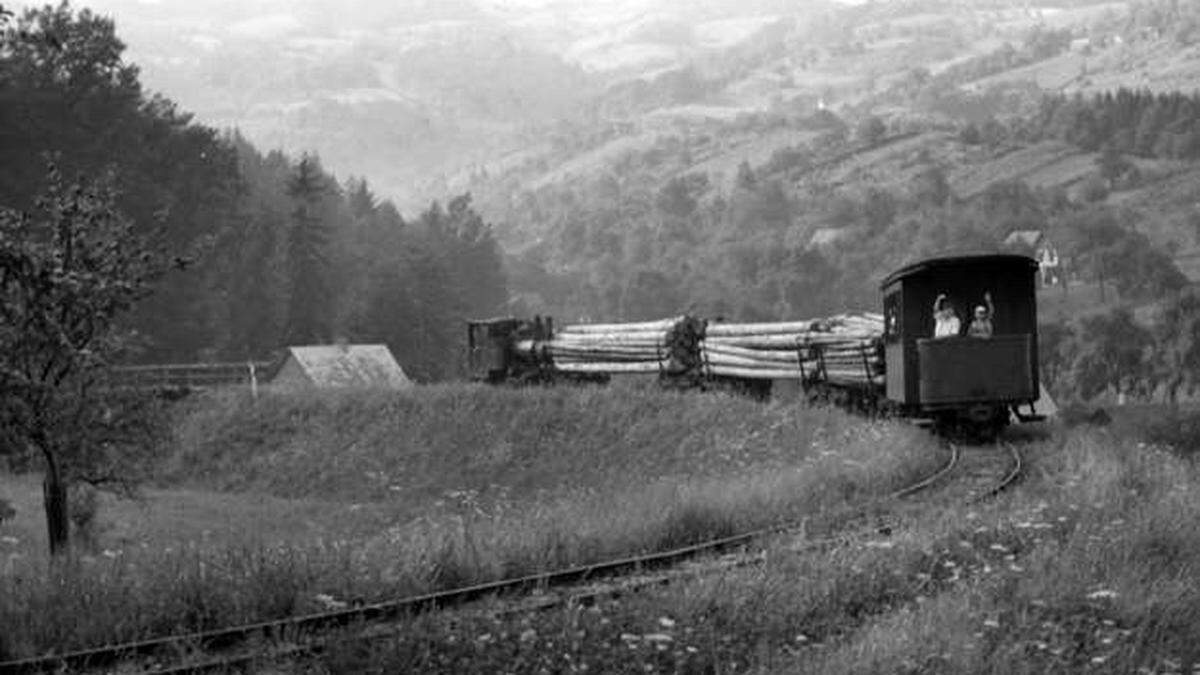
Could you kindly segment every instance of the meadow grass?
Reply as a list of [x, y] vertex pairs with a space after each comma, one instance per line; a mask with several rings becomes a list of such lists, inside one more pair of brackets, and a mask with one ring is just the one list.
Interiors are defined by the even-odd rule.
[[[222, 397], [190, 403], [175, 422], [175, 442], [162, 452], [158, 486], [146, 494], [152, 504], [130, 515], [108, 504], [94, 551], [52, 564], [31, 549], [7, 554], [0, 577], [0, 656], [12, 657], [271, 618], [379, 600], [678, 546], [788, 520], [834, 512], [887, 492], [931, 470], [942, 458], [926, 435], [902, 425], [867, 422], [835, 411], [750, 401], [726, 396], [674, 394], [635, 388], [509, 390], [447, 385], [406, 393], [356, 392], [325, 396]], [[124, 519], [139, 516], [148, 522], [134, 528]], [[186, 522], [189, 507], [205, 526]]]
[[797, 552], [784, 540], [768, 548], [766, 564], [585, 606], [510, 617], [422, 618], [385, 643], [338, 645], [314, 666], [321, 671], [393, 672], [396, 668], [426, 672], [712, 672], [899, 673], [1190, 672], [1200, 660], [1200, 587], [1193, 581], [1200, 566], [1200, 476], [1191, 462], [1163, 449], [1093, 430], [1058, 434], [1026, 444], [1027, 476], [1022, 484], [993, 502], [964, 508], [922, 499], [900, 511], [904, 524], [891, 533], [825, 552]]

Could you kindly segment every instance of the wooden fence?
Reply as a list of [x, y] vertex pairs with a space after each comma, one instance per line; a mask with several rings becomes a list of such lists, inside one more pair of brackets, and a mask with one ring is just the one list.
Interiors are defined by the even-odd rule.
[[143, 365], [114, 367], [109, 370], [106, 385], [113, 388], [140, 389], [164, 389], [185, 390], [248, 386], [255, 393], [265, 374], [271, 371], [273, 364], [269, 362], [249, 362]]

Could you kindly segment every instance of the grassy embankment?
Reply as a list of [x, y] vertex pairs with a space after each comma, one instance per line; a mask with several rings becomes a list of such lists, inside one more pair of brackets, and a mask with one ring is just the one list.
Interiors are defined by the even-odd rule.
[[18, 517], [0, 526], [0, 654], [10, 657], [308, 612], [670, 547], [807, 515], [835, 513], [906, 483], [942, 461], [927, 436], [901, 425], [873, 424], [835, 412], [713, 395], [681, 395], [627, 387], [512, 391], [448, 385], [402, 395], [365, 392], [318, 396], [231, 397], [193, 401], [178, 415], [172, 444], [162, 450], [157, 482], [141, 505], [104, 501], [90, 552], [53, 567], [43, 558], [36, 478], [0, 475], [0, 490], [15, 501]]
[[313, 665], [335, 671], [394, 672], [399, 668], [423, 672], [721, 672], [896, 673], [1193, 672], [1200, 659], [1200, 587], [1194, 580], [1200, 565], [1200, 471], [1180, 453], [1093, 429], [1076, 429], [1027, 443], [1027, 479], [992, 503], [947, 508], [925, 499], [904, 508], [905, 524], [886, 537], [823, 553], [797, 553], [784, 540], [768, 549], [768, 564], [599, 604], [505, 618], [474, 617], [451, 625], [436, 615], [419, 619], [393, 641], [368, 645], [348, 643]]

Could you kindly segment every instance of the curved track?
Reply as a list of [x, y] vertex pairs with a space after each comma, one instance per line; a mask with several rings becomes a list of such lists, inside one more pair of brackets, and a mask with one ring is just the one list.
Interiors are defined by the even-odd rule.
[[[701, 559], [744, 548], [750, 543], [772, 535], [806, 530], [806, 525], [792, 522], [761, 528], [744, 533], [661, 552], [633, 556], [527, 576], [496, 581], [346, 609], [181, 635], [176, 635], [28, 659], [0, 663], [0, 675], [70, 671], [142, 665], [146, 673], [218, 672], [243, 669], [264, 659], [281, 658], [319, 650], [320, 646], [304, 642], [305, 636], [342, 627], [385, 622], [420, 613], [458, 607], [494, 595], [532, 590], [576, 587], [574, 591], [533, 602], [534, 606], [514, 609], [525, 611], [612, 594], [624, 588], [669, 583], [672, 579], [761, 562], [761, 554], [731, 555], [704, 563]], [[963, 450], [951, 443], [948, 460], [936, 472], [881, 498], [883, 502], [901, 499], [931, 488], [952, 473], [965, 473], [965, 478], [944, 487], [942, 493], [951, 501], [971, 503], [996, 495], [1013, 483], [1021, 472], [1021, 456], [1015, 445], [1005, 444], [1013, 463], [1007, 470], [995, 452], [982, 447]], [[794, 549], [814, 549], [846, 542], [850, 538], [844, 535], [801, 540]], [[176, 667], [163, 667], [163, 662], [179, 661], [181, 655], [225, 651], [223, 656]], [[630, 584], [607, 583], [589, 588], [577, 588], [587, 582], [625, 576], [640, 576]]]

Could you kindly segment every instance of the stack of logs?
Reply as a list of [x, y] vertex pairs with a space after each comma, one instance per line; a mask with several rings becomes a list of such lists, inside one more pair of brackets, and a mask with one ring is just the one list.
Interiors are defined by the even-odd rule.
[[669, 361], [668, 336], [676, 324], [687, 321], [687, 316], [657, 321], [638, 323], [568, 325], [559, 329], [545, 347], [556, 368], [562, 372], [585, 373], [660, 373]]
[[831, 318], [797, 322], [744, 324], [728, 323], [709, 323], [701, 348], [707, 374], [754, 379], [803, 379], [841, 384], [863, 384], [880, 382], [883, 371], [883, 355], [879, 349], [883, 328], [883, 317], [876, 313], [840, 314]]
[[639, 323], [569, 325], [559, 329], [543, 347], [558, 371], [579, 373], [658, 373], [683, 385], [695, 384], [708, 376], [719, 376], [756, 379], [802, 379], [843, 384], [879, 383], [884, 367], [879, 347], [884, 326], [881, 314], [855, 313], [814, 320], [773, 323], [712, 323], [690, 316]]

